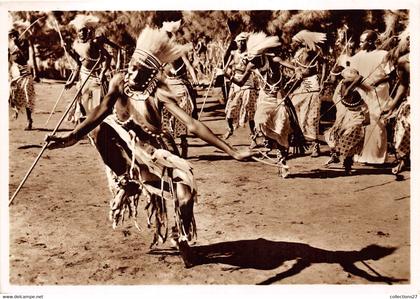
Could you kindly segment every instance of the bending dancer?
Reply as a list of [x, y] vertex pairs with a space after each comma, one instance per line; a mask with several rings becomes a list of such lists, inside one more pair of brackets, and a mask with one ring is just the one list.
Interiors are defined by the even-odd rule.
[[301, 47], [296, 52], [294, 56], [294, 63], [296, 67], [296, 79], [300, 81], [300, 85], [291, 93], [291, 100], [296, 110], [298, 117], [300, 126], [306, 139], [312, 143], [311, 157], [318, 157], [320, 154], [320, 148], [318, 140], [321, 104], [320, 95], [325, 74], [325, 63], [321, 55], [322, 49], [317, 45], [323, 43], [326, 39], [326, 33], [311, 32], [307, 30], [302, 30], [292, 38], [293, 42]]
[[98, 149], [104, 162], [116, 174], [118, 191], [112, 202], [111, 211], [114, 222], [118, 221], [126, 209], [133, 212], [138, 205], [135, 196], [143, 191], [150, 199], [148, 205], [155, 214], [156, 233], [152, 245], [159, 241], [166, 241], [168, 227], [166, 211], [166, 200], [173, 200], [175, 211], [175, 225], [173, 229], [185, 266], [190, 266], [191, 251], [188, 242], [195, 234], [195, 226], [193, 207], [197, 194], [197, 189], [191, 166], [188, 162], [178, 156], [176, 148], [171, 147], [173, 140], [172, 136], [162, 128], [162, 107], [166, 109], [178, 119], [188, 126], [188, 130], [210, 144], [219, 148], [238, 160], [243, 160], [253, 155], [250, 150], [238, 151], [231, 147], [216, 136], [202, 123], [192, 118], [176, 104], [175, 97], [162, 73], [163, 65], [174, 61], [184, 53], [187, 47], [176, 44], [164, 31], [146, 27], [140, 35], [126, 74], [116, 74], [110, 82], [110, 90], [98, 107], [93, 109], [84, 122], [79, 125], [71, 132], [63, 136], [48, 136], [47, 140], [51, 141], [50, 149], [71, 146], [95, 128], [99, 126], [94, 137]]
[[[35, 104], [35, 99], [34, 80], [28, 63], [29, 57], [29, 44], [27, 40], [19, 36], [18, 29], [12, 28], [9, 32], [9, 70], [11, 79], [10, 84], [10, 88], [11, 92], [10, 97], [10, 105], [16, 111], [15, 118], [17, 118], [19, 110], [25, 109], [27, 120], [27, 125], [24, 130], [32, 130], [33, 121], [32, 116]], [[11, 69], [16, 65], [18, 70], [15, 77]], [[17, 27], [17, 21], [13, 24]]]
[[[85, 119], [92, 109], [98, 105], [106, 93], [107, 89], [107, 85], [105, 73], [110, 68], [111, 57], [104, 47], [104, 38], [94, 36], [95, 28], [99, 20], [97, 17], [89, 15], [77, 15], [74, 20], [70, 22], [76, 29], [78, 36], [76, 40], [68, 51], [70, 55], [77, 63], [77, 68], [69, 82], [65, 84], [67, 89], [73, 86], [79, 76], [80, 78], [76, 87], [80, 88], [85, 80], [88, 80], [83, 89], [76, 103], [76, 107], [69, 115], [69, 120], [79, 123]], [[98, 60], [102, 60], [101, 61], [88, 79], [87, 76]]]
[[[246, 121], [248, 121], [252, 140], [252, 144], [255, 144], [255, 125], [254, 118], [256, 106], [257, 91], [255, 87], [254, 77], [251, 73], [241, 87], [234, 83], [231, 87], [225, 110], [227, 123], [228, 126], [227, 131], [223, 137], [227, 139], [232, 135], [235, 128], [239, 126], [243, 126]], [[228, 65], [232, 65], [231, 77], [240, 81], [244, 75], [248, 61], [246, 59], [246, 43], [249, 33], [243, 32], [234, 38], [237, 45], [237, 49], [232, 51], [228, 61]]]
[[369, 120], [367, 108], [360, 94], [362, 77], [355, 69], [347, 68], [341, 72], [343, 79], [339, 84], [334, 95], [334, 101], [342, 107], [337, 114], [335, 123], [325, 134], [325, 139], [331, 149], [331, 157], [326, 165], [340, 162], [339, 156], [343, 157], [343, 164], [346, 175], [350, 175], [354, 155], [358, 154], [362, 151], [365, 134], [365, 126], [369, 124]]
[[247, 43], [247, 56], [248, 62], [243, 76], [238, 80], [234, 77], [230, 78], [233, 83], [242, 86], [248, 79], [251, 73], [255, 73], [260, 83], [259, 93], [255, 115], [255, 124], [256, 134], [266, 139], [266, 144], [276, 149], [279, 168], [280, 173], [283, 178], [287, 177], [289, 173], [289, 169], [286, 162], [289, 146], [299, 147], [303, 151], [304, 137], [298, 123], [296, 113], [292, 104], [289, 98], [281, 98], [282, 61], [276, 55], [276, 49], [280, 44], [278, 37], [272, 36], [267, 36], [261, 32], [251, 34]]

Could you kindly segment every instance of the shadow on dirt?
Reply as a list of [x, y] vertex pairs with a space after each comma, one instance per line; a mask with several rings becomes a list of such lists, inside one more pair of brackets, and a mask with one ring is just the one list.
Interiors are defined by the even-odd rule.
[[42, 148], [42, 145], [36, 144], [26, 144], [28, 145], [23, 145], [16, 148], [19, 149], [23, 149], [38, 148]]
[[[46, 128], [33, 128], [32, 131], [50, 132], [54, 131], [54, 129], [50, 128], [52, 129]], [[59, 129], [55, 132], [69, 132], [73, 130], [74, 129]]]
[[[282, 265], [285, 261], [296, 260], [295, 264], [289, 269], [265, 280], [256, 284], [261, 285], [268, 285], [280, 281], [285, 278], [290, 277], [299, 273], [306, 268], [317, 263], [339, 264], [347, 273], [364, 278], [369, 281], [388, 283], [406, 281], [408, 279], [400, 279], [383, 276], [365, 262], [368, 260], [378, 260], [393, 253], [397, 249], [392, 247], [384, 247], [377, 245], [370, 245], [358, 251], [331, 251], [313, 247], [307, 244], [266, 240], [262, 238], [252, 240], [244, 240], [224, 242], [202, 246], [196, 246], [191, 248], [191, 267], [206, 264], [214, 264], [219, 263], [234, 266], [238, 269], [250, 268], [260, 270], [272, 270]], [[374, 275], [369, 273], [355, 265], [356, 262], [362, 262]]]
[[[344, 170], [343, 168], [337, 168], [331, 169], [325, 168], [327, 169], [313, 169], [309, 172], [293, 173], [289, 174], [289, 178], [319, 178], [323, 179], [326, 178], [330, 178], [345, 177]], [[366, 175], [388, 175], [393, 176], [391, 169], [387, 168], [354, 168], [351, 173], [350, 178], [351, 176]]]

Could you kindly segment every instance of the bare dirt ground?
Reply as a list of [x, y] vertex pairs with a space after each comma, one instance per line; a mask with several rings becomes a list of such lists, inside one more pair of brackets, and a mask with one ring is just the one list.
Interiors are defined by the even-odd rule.
[[[218, 150], [197, 139], [191, 138], [190, 158], [199, 186], [199, 197], [195, 209], [199, 237], [192, 246], [200, 257], [193, 268], [185, 269], [179, 254], [168, 242], [150, 250], [153, 233], [147, 226], [143, 205], [139, 204], [139, 232], [130, 220], [114, 231], [108, 218], [110, 196], [102, 163], [98, 155], [87, 139], [70, 148], [46, 152], [43, 156], [9, 210], [10, 252], [10, 285], [78, 285], [251, 284], [410, 284], [410, 171], [403, 172], [403, 180], [397, 181], [388, 168], [375, 168], [371, 166], [355, 165], [355, 174], [345, 178], [339, 166], [328, 169], [324, 167], [328, 149], [324, 144], [321, 148], [325, 155], [318, 158], [298, 157], [290, 160], [292, 176], [287, 179], [279, 178], [275, 167], [256, 162], [237, 162]], [[17, 120], [9, 118], [9, 197], [13, 193], [40, 150], [45, 135], [53, 129], [75, 90], [65, 94], [47, 128], [43, 125], [62, 88], [61, 84], [44, 82], [36, 85], [38, 97], [33, 131], [24, 131], [25, 115], [21, 114]], [[218, 105], [217, 96], [210, 96], [202, 120], [217, 134], [223, 134], [225, 129], [223, 110]], [[240, 128], [229, 141], [232, 145], [240, 147], [249, 145], [247, 128]], [[61, 128], [68, 131], [73, 126], [66, 122]]]

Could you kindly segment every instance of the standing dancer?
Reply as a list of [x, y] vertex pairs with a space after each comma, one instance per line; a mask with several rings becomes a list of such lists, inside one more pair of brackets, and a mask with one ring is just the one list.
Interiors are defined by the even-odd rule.
[[390, 51], [387, 56], [390, 61], [395, 67], [398, 77], [396, 85], [398, 84], [395, 96], [390, 102], [388, 106], [383, 112], [385, 120], [395, 117], [395, 124], [393, 128], [393, 144], [397, 161], [397, 165], [392, 168], [392, 173], [396, 174], [400, 173], [410, 158], [410, 105], [409, 100], [410, 78], [409, 44], [409, 37], [408, 28], [399, 35], [399, 42], [396, 48]]
[[293, 61], [296, 67], [296, 79], [300, 80], [300, 85], [296, 88], [291, 95], [291, 100], [296, 110], [301, 128], [306, 139], [312, 143], [311, 157], [318, 157], [320, 153], [320, 148], [318, 140], [320, 117], [321, 102], [320, 95], [325, 74], [325, 63], [322, 56], [322, 51], [318, 45], [322, 43], [326, 40], [326, 33], [311, 32], [307, 30], [303, 30], [293, 36], [292, 41], [300, 47], [295, 53]]
[[105, 73], [110, 67], [111, 57], [104, 47], [103, 39], [94, 37], [95, 28], [99, 22], [99, 18], [89, 15], [77, 15], [74, 20], [70, 22], [77, 30], [78, 37], [71, 47], [68, 51], [70, 55], [77, 63], [77, 68], [69, 82], [66, 85], [66, 89], [72, 87], [79, 76], [80, 78], [76, 87], [79, 88], [86, 79], [91, 69], [98, 60], [103, 60], [94, 71], [89, 78], [82, 91], [80, 97], [76, 103], [76, 108], [69, 114], [69, 119], [77, 123], [82, 122], [94, 107], [96, 107], [104, 96], [107, 90], [107, 86]]
[[[173, 91], [177, 101], [177, 104], [188, 114], [197, 119], [197, 111], [195, 91], [188, 79], [187, 71], [189, 72], [194, 84], [197, 85], [198, 83], [194, 68], [193, 68], [185, 54], [166, 66], [164, 70], [167, 77], [167, 83]], [[162, 118], [165, 125], [174, 138], [180, 138], [181, 154], [182, 158], [187, 158], [188, 154], [188, 144], [187, 137], [188, 133], [187, 126], [178, 120], [165, 109], [164, 109]], [[176, 41], [176, 36], [181, 24], [181, 20], [177, 21], [163, 22], [161, 29], [167, 32], [168, 36]]]
[[363, 78], [365, 84], [372, 88], [361, 93], [362, 97], [368, 106], [369, 111], [370, 123], [366, 128], [365, 139], [363, 149], [360, 155], [356, 156], [355, 160], [359, 162], [377, 164], [381, 164], [385, 162], [387, 153], [387, 134], [385, 120], [380, 117], [381, 113], [386, 109], [389, 102], [389, 83], [384, 80], [392, 70], [390, 64], [384, 59], [387, 54], [386, 50], [377, 50], [376, 43], [378, 37], [377, 33], [371, 30], [366, 30], [360, 37], [360, 50], [354, 56], [350, 58], [350, 67], [355, 68]]
[[116, 174], [118, 191], [111, 205], [111, 216], [116, 224], [123, 215], [126, 209], [135, 214], [138, 202], [136, 198], [142, 191], [149, 196], [150, 201], [148, 205], [155, 214], [156, 233], [152, 245], [159, 241], [165, 241], [168, 233], [168, 220], [165, 200], [172, 200], [175, 210], [175, 230], [179, 235], [176, 239], [186, 267], [191, 266], [191, 251], [188, 242], [196, 232], [193, 210], [194, 202], [197, 196], [197, 189], [191, 166], [187, 161], [177, 156], [176, 148], [171, 153], [166, 141], [173, 138], [162, 126], [162, 108], [164, 107], [178, 119], [188, 126], [188, 130], [210, 144], [219, 148], [238, 160], [242, 160], [252, 156], [251, 150], [238, 151], [231, 147], [216, 136], [202, 123], [192, 118], [176, 104], [175, 96], [162, 73], [163, 65], [170, 63], [183, 55], [187, 47], [176, 44], [164, 31], [147, 27], [140, 34], [126, 74], [116, 74], [110, 82], [109, 92], [100, 104], [87, 116], [86, 120], [65, 136], [48, 136], [47, 140], [51, 141], [50, 149], [72, 146], [96, 127], [100, 126], [94, 137], [97, 148], [107, 166]]
[[[10, 104], [16, 112], [16, 119], [19, 111], [25, 108], [27, 120], [27, 125], [24, 130], [32, 130], [32, 126], [33, 122], [32, 115], [35, 103], [35, 94], [33, 77], [28, 63], [29, 57], [29, 44], [27, 40], [19, 36], [20, 34], [16, 28], [12, 28], [9, 32], [9, 70], [11, 79], [10, 84]], [[18, 73], [14, 78], [12, 68], [17, 65]], [[24, 25], [19, 22], [14, 22], [12, 26], [17, 27]]]
[[362, 78], [356, 70], [351, 68], [346, 68], [341, 73], [343, 79], [339, 84], [334, 95], [334, 101], [342, 107], [336, 117], [335, 123], [325, 134], [325, 139], [331, 149], [331, 157], [327, 165], [340, 162], [339, 156], [343, 157], [343, 164], [346, 175], [350, 175], [354, 155], [358, 154], [362, 151], [365, 134], [365, 126], [369, 124], [369, 120], [367, 107], [361, 96], [361, 91], [363, 87], [361, 84]]
[[[254, 118], [256, 106], [257, 91], [255, 87], [254, 76], [252, 72], [247, 78], [245, 82], [240, 86], [234, 83], [231, 87], [225, 110], [228, 129], [223, 138], [228, 139], [233, 133], [235, 127], [243, 126], [246, 121], [248, 121], [253, 145], [255, 144], [255, 125]], [[243, 32], [234, 38], [237, 45], [237, 49], [232, 51], [227, 64], [232, 64], [231, 78], [240, 81], [244, 76], [244, 75], [248, 61], [246, 58], [246, 43], [249, 33]]]

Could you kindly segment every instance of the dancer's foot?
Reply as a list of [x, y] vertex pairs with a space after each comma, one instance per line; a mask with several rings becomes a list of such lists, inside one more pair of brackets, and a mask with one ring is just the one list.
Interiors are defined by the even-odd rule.
[[182, 240], [178, 242], [178, 246], [180, 254], [184, 263], [185, 268], [190, 268], [194, 266], [195, 264], [195, 255], [193, 249], [191, 248], [186, 240]]
[[351, 157], [346, 157], [343, 162], [344, 171], [344, 175], [348, 176], [352, 174], [352, 172], [353, 158]]
[[340, 160], [337, 155], [338, 154], [332, 153], [330, 159], [324, 164], [327, 165], [338, 163], [340, 162]]
[[30, 123], [29, 121], [27, 125], [24, 129], [25, 131], [29, 131], [32, 130], [32, 121]]
[[311, 157], [319, 157], [320, 155], [320, 147], [319, 143], [313, 143], [312, 148]]
[[181, 154], [182, 158], [186, 159], [188, 156], [188, 144], [187, 140], [181, 140], [181, 145], [180, 143], [181, 149]]
[[286, 163], [286, 159], [284, 158], [280, 158], [278, 164], [279, 169], [277, 170], [279, 171], [278, 174], [283, 178], [287, 178], [289, 175], [290, 174], [289, 167]]
[[392, 173], [395, 175], [399, 174], [402, 170], [405, 165], [405, 163], [403, 159], [401, 159], [396, 166], [392, 168]]
[[227, 140], [228, 138], [232, 136], [233, 132], [233, 130], [229, 130], [223, 135], [223, 139]]

